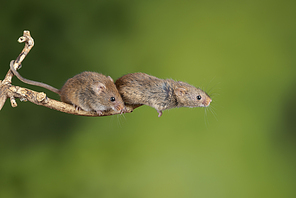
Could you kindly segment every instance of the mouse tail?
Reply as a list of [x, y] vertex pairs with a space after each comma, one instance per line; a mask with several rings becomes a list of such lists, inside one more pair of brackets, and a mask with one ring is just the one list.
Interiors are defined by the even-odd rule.
[[45, 88], [55, 93], [60, 94], [60, 91], [57, 89], [51, 86], [44, 83], [31, 80], [25, 78], [20, 75], [13, 66], [14, 62], [14, 61], [13, 59], [10, 63], [10, 68], [13, 73], [18, 79], [27, 84], [33, 85]]

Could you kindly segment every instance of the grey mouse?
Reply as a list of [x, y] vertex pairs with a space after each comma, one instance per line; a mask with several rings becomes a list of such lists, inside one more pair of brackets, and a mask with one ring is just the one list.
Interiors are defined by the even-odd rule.
[[156, 109], [158, 113], [158, 117], [162, 116], [162, 111], [168, 109], [179, 107], [205, 107], [209, 106], [212, 100], [205, 92], [200, 89], [181, 81], [175, 81], [171, 79], [160, 79], [156, 77], [143, 73], [130, 73], [116, 80], [115, 84], [123, 100], [126, 104], [137, 105], [135, 106], [143, 105], [147, 105], [152, 107]]

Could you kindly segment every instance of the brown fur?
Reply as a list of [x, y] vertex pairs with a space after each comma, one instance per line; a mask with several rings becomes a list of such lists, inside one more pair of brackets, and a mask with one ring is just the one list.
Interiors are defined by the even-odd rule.
[[[60, 91], [61, 100], [67, 103], [72, 104], [86, 111], [96, 111], [98, 112], [107, 110], [112, 109], [116, 111], [121, 111], [125, 109], [124, 104], [120, 95], [117, 90], [111, 77], [109, 76], [107, 77], [101, 74], [94, 72], [84, 72], [77, 75], [67, 80], [67, 81], [64, 85]], [[115, 97], [115, 101], [111, 101], [111, 97]]]
[[[51, 86], [44, 83], [39, 82], [30, 80], [24, 78], [14, 69], [13, 64], [9, 64], [12, 71], [17, 77], [20, 80], [25, 83], [45, 88], [56, 93], [60, 95], [61, 101], [69, 104], [73, 104], [77, 109], [82, 109], [86, 111], [95, 111], [99, 114], [102, 114], [102, 111], [112, 109], [116, 111], [124, 112], [125, 108], [124, 103], [112, 79], [109, 75], [108, 77], [98, 73], [94, 72], [89, 72], [87, 71], [77, 75], [67, 80], [63, 87], [59, 90]], [[112, 96], [116, 100], [111, 101]]]
[[[122, 97], [123, 101], [127, 104], [138, 105], [146, 105], [150, 106], [154, 108], [159, 112], [159, 118], [162, 114], [162, 110], [178, 107], [205, 107], [209, 105], [211, 101], [211, 99], [205, 92], [200, 89], [183, 82], [179, 81], [175, 81], [170, 79], [160, 79], [150, 75], [143, 73], [133, 73], [122, 76], [115, 83], [117, 88]], [[197, 99], [197, 96], [201, 96], [200, 100]]]

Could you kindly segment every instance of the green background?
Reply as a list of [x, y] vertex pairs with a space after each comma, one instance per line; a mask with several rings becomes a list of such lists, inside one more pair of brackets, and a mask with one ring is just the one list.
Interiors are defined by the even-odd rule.
[[[213, 197], [296, 197], [296, 77], [296, 4], [295, 0], [269, 1], [258, 0], [230, 1], [65, 1], [59, 0], [45, 1], [1, 1], [0, 12], [0, 75], [2, 80], [9, 69], [9, 62], [17, 57], [24, 46], [16, 41], [28, 29], [35, 40], [35, 45], [24, 61], [20, 73], [26, 78], [45, 82], [60, 89], [67, 79], [85, 70], [101, 72], [116, 79], [130, 72], [144, 72], [154, 76], [184, 81], [204, 89], [214, 99], [209, 108], [182, 108], [165, 111], [159, 119], [156, 110], [145, 105], [128, 114], [93, 118], [70, 115], [18, 100], [18, 108], [12, 108], [8, 99], [0, 113], [0, 197], [45, 198], [112, 197], [129, 198], [174, 197], [178, 198]], [[50, 98], [59, 99], [57, 95], [41, 88], [24, 84], [14, 77], [13, 84], [40, 91], [45, 91]]]

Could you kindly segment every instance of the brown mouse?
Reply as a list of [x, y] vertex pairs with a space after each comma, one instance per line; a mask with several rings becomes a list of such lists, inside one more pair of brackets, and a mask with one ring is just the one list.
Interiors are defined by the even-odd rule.
[[125, 111], [124, 103], [120, 95], [117, 90], [112, 78], [99, 73], [86, 71], [76, 75], [72, 78], [68, 79], [61, 89], [59, 90], [47, 84], [30, 80], [24, 78], [15, 70], [13, 66], [13, 62], [11, 62], [10, 67], [12, 71], [17, 77], [20, 80], [25, 83], [45, 88], [60, 95], [61, 101], [70, 104], [74, 105], [77, 109], [81, 109], [87, 111], [95, 111], [97, 114], [102, 115], [102, 112], [111, 109], [115, 111], [120, 111], [121, 113]]
[[207, 107], [211, 103], [211, 99], [205, 92], [200, 89], [181, 81], [175, 81], [171, 79], [160, 79], [156, 77], [143, 73], [132, 73], [123, 76], [116, 80], [115, 84], [123, 100], [126, 104], [137, 105], [147, 105], [152, 107], [156, 109], [158, 113], [158, 117], [162, 116], [162, 111], [167, 109], [179, 107]]

